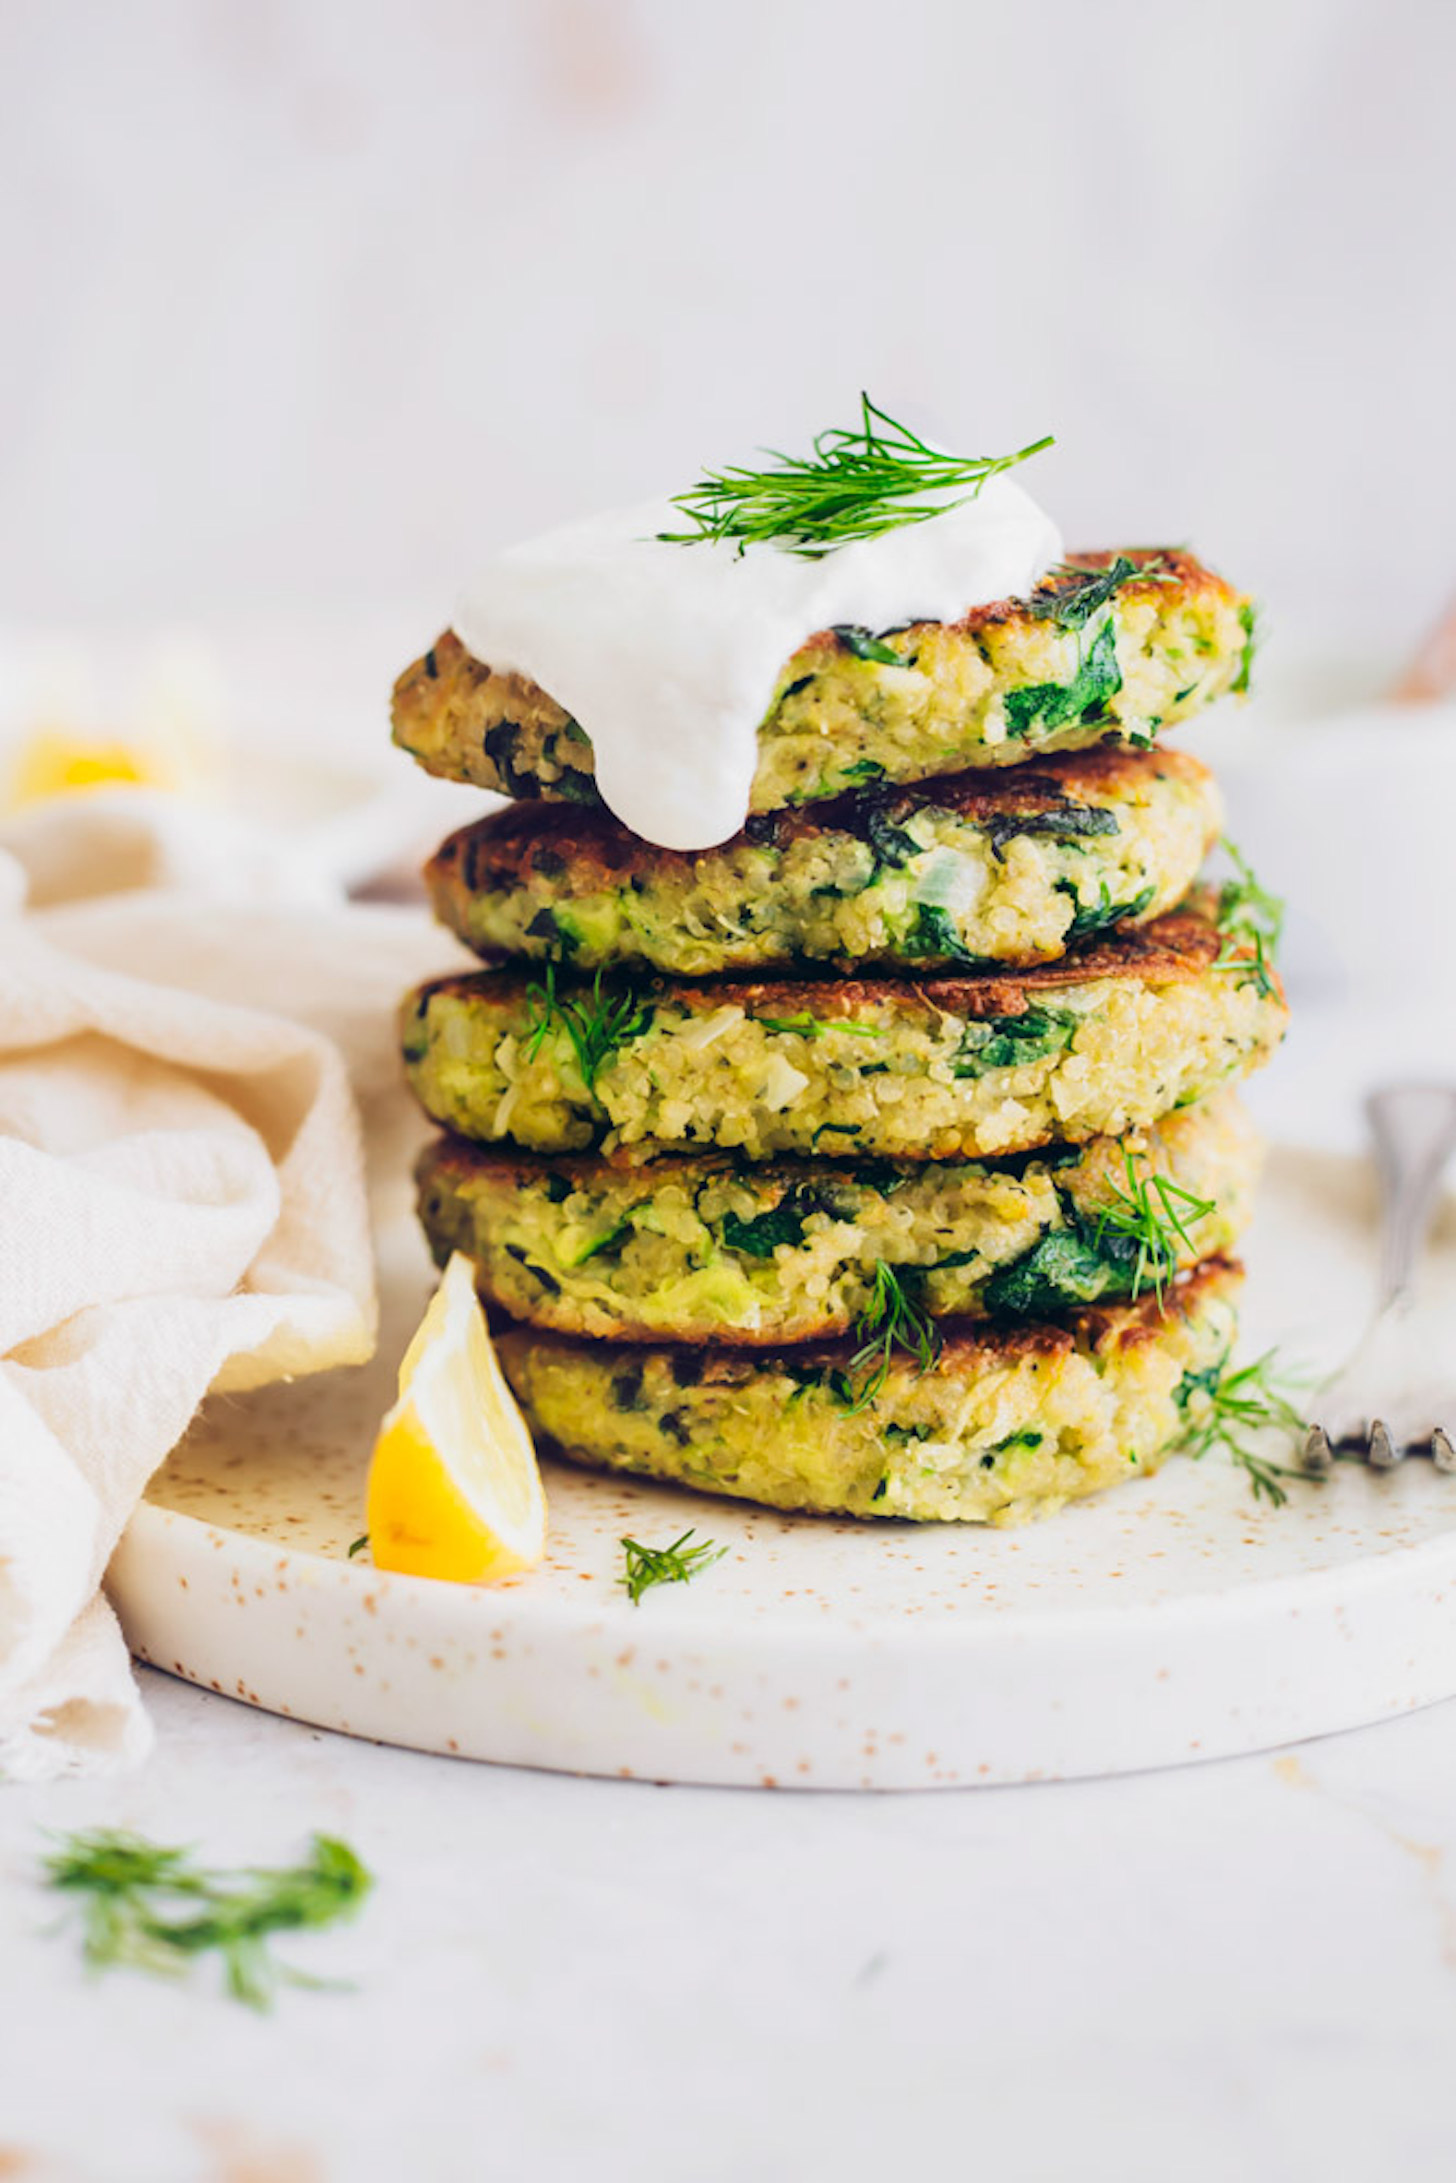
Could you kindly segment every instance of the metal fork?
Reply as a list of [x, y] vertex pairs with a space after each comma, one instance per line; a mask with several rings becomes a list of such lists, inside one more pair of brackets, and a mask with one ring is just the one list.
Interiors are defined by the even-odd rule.
[[1329, 1470], [1335, 1444], [1361, 1441], [1366, 1460], [1377, 1469], [1391, 1469], [1420, 1442], [1442, 1472], [1456, 1472], [1456, 1451], [1446, 1424], [1432, 1410], [1445, 1407], [1445, 1397], [1432, 1397], [1432, 1342], [1413, 1308], [1415, 1272], [1439, 1196], [1442, 1177], [1456, 1139], [1456, 1086], [1418, 1085], [1383, 1086], [1368, 1097], [1365, 1110], [1373, 1135], [1382, 1196], [1382, 1259], [1376, 1311], [1363, 1337], [1341, 1369], [1318, 1391], [1314, 1404], [1324, 1421], [1309, 1428], [1304, 1454], [1305, 1468], [1317, 1474]]

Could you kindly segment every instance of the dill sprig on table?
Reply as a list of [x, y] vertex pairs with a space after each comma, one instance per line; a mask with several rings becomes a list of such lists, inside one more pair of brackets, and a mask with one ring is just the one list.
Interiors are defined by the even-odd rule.
[[1216, 1211], [1216, 1201], [1200, 1197], [1161, 1173], [1139, 1176], [1130, 1150], [1123, 1148], [1125, 1183], [1112, 1183], [1113, 1202], [1096, 1213], [1094, 1241], [1100, 1247], [1106, 1234], [1122, 1238], [1138, 1250], [1131, 1281], [1131, 1298], [1135, 1303], [1146, 1287], [1151, 1287], [1161, 1305], [1168, 1284], [1177, 1269], [1180, 1243], [1191, 1253], [1196, 1250], [1187, 1224], [1208, 1217]]
[[940, 1332], [924, 1305], [915, 1269], [897, 1272], [883, 1260], [876, 1265], [871, 1296], [856, 1320], [855, 1331], [863, 1340], [852, 1359], [851, 1374], [864, 1374], [857, 1386], [850, 1380], [851, 1398], [845, 1406], [849, 1414], [857, 1414], [870, 1407], [886, 1385], [894, 1352], [900, 1348], [915, 1357], [919, 1371], [926, 1371], [938, 1360], [942, 1345]]
[[1195, 1393], [1203, 1398], [1201, 1413], [1191, 1425], [1181, 1451], [1198, 1460], [1216, 1446], [1248, 1474], [1255, 1498], [1266, 1497], [1273, 1507], [1283, 1507], [1289, 1498], [1281, 1481], [1320, 1482], [1310, 1471], [1273, 1462], [1250, 1444], [1248, 1435], [1276, 1430], [1296, 1446], [1305, 1434], [1306, 1422], [1289, 1396], [1290, 1376], [1279, 1364], [1277, 1351], [1271, 1350], [1247, 1366], [1231, 1371], [1226, 1361], [1181, 1387], [1178, 1398], [1185, 1411]]
[[267, 1944], [274, 1933], [324, 1927], [356, 1912], [372, 1887], [372, 1878], [351, 1848], [335, 1838], [314, 1835], [306, 1859], [295, 1867], [208, 1871], [194, 1862], [189, 1849], [161, 1845], [129, 1832], [102, 1829], [66, 1836], [43, 1864], [48, 1885], [75, 1900], [81, 1915], [85, 1961], [95, 1969], [125, 1966], [168, 1978], [181, 1976], [197, 1956], [214, 1951], [222, 1958], [228, 1993], [258, 2010], [269, 2008], [279, 1982], [303, 1985], [320, 1983], [274, 1960]]
[[599, 969], [589, 993], [563, 993], [558, 990], [555, 965], [547, 964], [543, 979], [528, 986], [527, 996], [531, 1009], [525, 1052], [528, 1061], [535, 1060], [546, 1037], [559, 1029], [565, 1033], [575, 1054], [581, 1075], [588, 1090], [594, 1090], [597, 1073], [618, 1049], [650, 1028], [654, 1009], [629, 988], [603, 994], [602, 973]]
[[657, 535], [663, 543], [734, 542], [741, 556], [750, 544], [776, 544], [802, 557], [817, 558], [841, 546], [930, 519], [975, 497], [988, 480], [1055, 444], [1048, 435], [1008, 456], [961, 458], [932, 446], [861, 394], [861, 420], [857, 429], [832, 428], [815, 436], [812, 455], [796, 458], [767, 448], [764, 468], [736, 467], [706, 472], [696, 485], [672, 499], [693, 527]]
[[647, 1589], [662, 1583], [689, 1581], [704, 1568], [725, 1555], [727, 1549], [707, 1539], [690, 1546], [694, 1531], [690, 1528], [668, 1547], [654, 1548], [628, 1537], [620, 1539], [625, 1559], [624, 1571], [618, 1580], [635, 1606]]

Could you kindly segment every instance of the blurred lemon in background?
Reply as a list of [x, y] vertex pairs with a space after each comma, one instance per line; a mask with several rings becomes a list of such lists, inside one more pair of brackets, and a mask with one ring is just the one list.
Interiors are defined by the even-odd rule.
[[18, 810], [67, 795], [101, 788], [140, 787], [195, 799], [216, 793], [224, 773], [220, 683], [209, 653], [196, 643], [176, 642], [154, 649], [143, 664], [134, 698], [123, 706], [100, 701], [87, 663], [74, 653], [53, 651], [37, 670], [22, 710], [11, 724], [0, 753], [0, 810]]

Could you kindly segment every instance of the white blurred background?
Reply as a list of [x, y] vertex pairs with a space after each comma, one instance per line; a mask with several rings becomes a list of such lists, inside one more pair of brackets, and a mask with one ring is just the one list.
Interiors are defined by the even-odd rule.
[[3, 0], [0, 33], [4, 341], [0, 345], [0, 609], [10, 621], [159, 620], [417, 607], [431, 628], [482, 551], [579, 508], [686, 482], [699, 465], [848, 416], [861, 383], [959, 445], [1010, 447], [1052, 429], [1060, 443], [1034, 479], [1073, 543], [1188, 539], [1268, 600], [1274, 626], [1342, 652], [1412, 643], [1456, 582], [1456, 289], [1450, 239], [1456, 184], [1456, 8], [1447, 0], [1228, 0], [1195, 9], [1125, 0], [459, 0]]
[[[1456, 591], [1456, 280], [1450, 239], [1456, 194], [1456, 6], [1449, 0], [1229, 0], [1199, 8], [1121, 0], [289, 0], [0, 0], [0, 296], [0, 730], [35, 713], [205, 715], [230, 742], [251, 818], [289, 806], [344, 823], [329, 869], [349, 877], [388, 845], [389, 826], [361, 841], [338, 772], [301, 781], [303, 760], [364, 773], [403, 806], [426, 786], [386, 743], [389, 680], [445, 623], [461, 580], [492, 547], [579, 510], [687, 483], [700, 467], [849, 418], [860, 387], [957, 447], [1000, 450], [1054, 430], [1059, 444], [1029, 478], [1074, 545], [1187, 541], [1263, 601], [1268, 638], [1255, 705], [1221, 708], [1192, 739], [1225, 770], [1239, 830], [1297, 899], [1290, 969], [1310, 1001], [1388, 985], [1375, 896], [1402, 919], [1404, 974], [1427, 976], [1449, 918], [1445, 893], [1412, 900], [1418, 845], [1444, 873], [1456, 714], [1363, 715]], [[296, 767], [288, 794], [252, 755], [283, 750]]]

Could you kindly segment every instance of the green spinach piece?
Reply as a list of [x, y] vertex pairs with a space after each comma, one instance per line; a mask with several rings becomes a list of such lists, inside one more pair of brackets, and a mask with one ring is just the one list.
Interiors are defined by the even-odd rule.
[[883, 867], [902, 868], [914, 858], [925, 854], [923, 847], [904, 829], [894, 824], [882, 807], [872, 804], [865, 814], [865, 831], [876, 858], [877, 865]]
[[[1041, 1431], [1025, 1428], [1007, 1436], [993, 1446], [989, 1453], [993, 1456], [1014, 1451], [1020, 1448], [1034, 1450], [1042, 1445], [1045, 1437]], [[983, 1455], [982, 1461], [984, 1466], [986, 1460]]]
[[1016, 1067], [1060, 1053], [1069, 1045], [1080, 1020], [1074, 1012], [1033, 1007], [1016, 1016], [990, 1018], [967, 1025], [953, 1067], [957, 1079], [977, 1078], [994, 1069]]
[[985, 1308], [994, 1316], [1021, 1318], [1043, 1317], [1097, 1301], [1118, 1284], [1118, 1270], [1077, 1226], [1047, 1232], [1023, 1256], [995, 1272], [982, 1290]]
[[863, 625], [833, 625], [831, 632], [855, 658], [869, 662], [902, 666], [907, 663], [900, 655]]
[[1121, 689], [1123, 680], [1117, 657], [1115, 627], [1110, 618], [1101, 625], [1069, 684], [1037, 684], [1010, 691], [1004, 701], [1009, 735], [1017, 739], [1029, 738], [1036, 729], [1047, 735], [1060, 726], [1074, 722], [1096, 723], [1107, 719], [1107, 701]]
[[818, 1126], [811, 1135], [811, 1145], [817, 1147], [820, 1138], [826, 1135], [840, 1135], [850, 1137], [856, 1137], [862, 1133], [863, 1125], [838, 1124], [827, 1122]]
[[846, 1170], [849, 1181], [873, 1191], [881, 1197], [887, 1197], [905, 1186], [910, 1177], [906, 1168], [890, 1160], [869, 1159], [856, 1162]]
[[987, 821], [986, 831], [994, 857], [1004, 863], [1005, 845], [1013, 838], [1024, 835], [1040, 835], [1059, 840], [1076, 840], [1089, 837], [1114, 835], [1120, 831], [1118, 819], [1111, 810], [1070, 802], [1044, 813], [1012, 815]]
[[806, 1223], [810, 1215], [831, 1210], [817, 1193], [804, 1187], [790, 1189], [776, 1207], [746, 1222], [731, 1212], [724, 1215], [719, 1227], [721, 1241], [726, 1249], [757, 1259], [767, 1260], [783, 1245], [796, 1246], [802, 1242]]
[[848, 1374], [837, 1367], [801, 1364], [786, 1356], [781, 1361], [782, 1374], [794, 1383], [794, 1394], [789, 1398], [792, 1403], [810, 1392], [822, 1392], [840, 1407], [851, 1410], [857, 1397]]
[[574, 954], [578, 944], [578, 936], [561, 923], [555, 911], [549, 907], [544, 907], [531, 918], [526, 928], [527, 935], [547, 942], [563, 956]]
[[1113, 901], [1106, 880], [1101, 881], [1100, 897], [1097, 903], [1085, 906], [1078, 901], [1075, 888], [1066, 880], [1058, 880], [1059, 890], [1071, 895], [1076, 905], [1074, 917], [1065, 937], [1068, 944], [1111, 930], [1127, 920], [1141, 915], [1152, 902], [1155, 890], [1151, 885], [1139, 893], [1132, 901], [1120, 904]]
[[554, 785], [554, 792], [558, 800], [577, 805], [595, 808], [600, 806], [601, 800], [592, 778], [577, 771], [567, 770], [560, 775]]
[[905, 953], [913, 957], [942, 957], [962, 967], [985, 968], [986, 960], [967, 949], [961, 940], [949, 915], [944, 909], [928, 904], [918, 904], [915, 921], [903, 937], [901, 944]]
[[1038, 592], [1030, 602], [1034, 618], [1054, 620], [1062, 629], [1079, 630], [1129, 581], [1163, 577], [1165, 573], [1161, 556], [1141, 565], [1120, 554], [1103, 570], [1065, 570], [1073, 578]]

